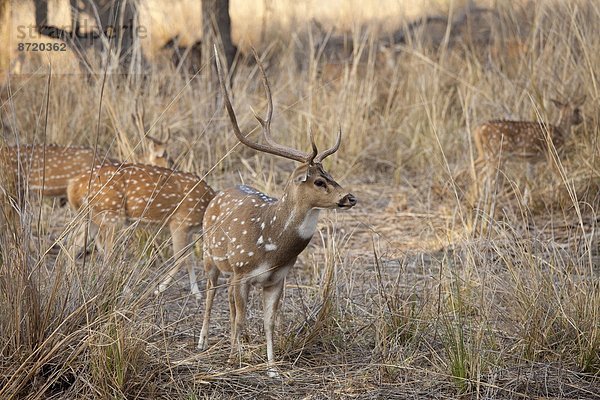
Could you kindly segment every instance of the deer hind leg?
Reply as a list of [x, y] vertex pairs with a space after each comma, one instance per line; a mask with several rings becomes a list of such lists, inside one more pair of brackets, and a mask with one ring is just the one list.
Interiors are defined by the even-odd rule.
[[234, 291], [234, 287], [231, 283], [231, 279], [228, 283], [228, 299], [230, 314], [230, 322], [231, 332], [233, 332], [233, 328], [235, 324], [236, 317], [235, 300]]
[[212, 306], [218, 283], [218, 279], [220, 275], [220, 271], [211, 260], [207, 259], [205, 261], [205, 267], [207, 275], [206, 292], [205, 313], [204, 313], [202, 329], [200, 335], [198, 346], [199, 349], [204, 350], [208, 347], [208, 332], [210, 321], [210, 317]]
[[168, 272], [166, 278], [160, 283], [158, 289], [154, 293], [159, 294], [165, 291], [179, 270], [182, 263], [187, 263], [189, 279], [190, 281], [191, 293], [196, 296], [197, 299], [200, 299], [200, 291], [197, 284], [193, 260], [187, 260], [185, 256], [188, 250], [188, 246], [190, 241], [190, 233], [187, 229], [183, 228], [179, 222], [173, 222], [169, 225], [173, 243], [174, 259], [174, 265]]
[[241, 356], [241, 352], [242, 348], [240, 339], [244, 329], [246, 314], [246, 309], [250, 286], [248, 283], [234, 276], [231, 280], [231, 289], [233, 294], [234, 306], [230, 311], [232, 314], [235, 313], [235, 317], [231, 329], [231, 351], [229, 361], [232, 363]]
[[[235, 287], [232, 283], [231, 285], [232, 279], [228, 282], [228, 299], [230, 314], [230, 325], [233, 333], [233, 328], [235, 324], [236, 318], [237, 313], [235, 304], [235, 291], [236, 291]], [[247, 341], [248, 337], [246, 336], [245, 332], [241, 331], [240, 335], [244, 335], [243, 339]]]
[[524, 207], [528, 207], [531, 202], [531, 179], [533, 178], [534, 174], [534, 167], [533, 163], [529, 162], [526, 162], [525, 177], [525, 185], [523, 197], [523, 205]]
[[485, 160], [483, 179], [483, 195], [492, 199], [494, 199], [497, 193], [501, 191], [505, 171], [504, 164], [504, 160], [498, 155], [496, 156], [492, 156]]
[[105, 258], [110, 256], [112, 254], [114, 249], [116, 232], [119, 227], [120, 215], [116, 212], [102, 212], [104, 213], [92, 217], [92, 221], [98, 226], [97, 243], [99, 249]]
[[91, 219], [89, 222], [89, 230], [88, 228], [88, 224], [82, 222], [77, 229], [75, 235], [74, 250], [75, 248], [75, 258], [82, 258], [92, 244], [95, 246], [95, 239], [98, 234], [99, 230], [99, 225]]
[[476, 168], [476, 174], [473, 185], [472, 196], [472, 203], [477, 211], [473, 223], [473, 232], [478, 232], [483, 233], [487, 229], [489, 216], [494, 215], [495, 203], [495, 179], [498, 170], [496, 160], [491, 157], [481, 157], [475, 162]]
[[482, 181], [484, 183], [487, 172], [487, 162], [483, 156], [480, 156], [474, 161], [473, 166], [472, 179], [471, 186], [469, 190], [469, 200], [473, 205], [480, 199], [482, 192]]
[[81, 258], [87, 252], [90, 245], [94, 245], [104, 257], [108, 257], [112, 253], [114, 245], [114, 239], [115, 233], [119, 225], [120, 216], [116, 212], [103, 212], [92, 215], [89, 224], [89, 230], [87, 224], [82, 223], [77, 230], [74, 246], [76, 251], [75, 258]]
[[274, 343], [273, 339], [276, 315], [278, 311], [280, 298], [283, 292], [284, 283], [285, 279], [283, 279], [272, 286], [264, 287], [263, 290], [263, 301], [264, 327], [266, 340], [268, 369], [267, 373], [269, 377], [277, 377], [278, 374], [274, 365]]

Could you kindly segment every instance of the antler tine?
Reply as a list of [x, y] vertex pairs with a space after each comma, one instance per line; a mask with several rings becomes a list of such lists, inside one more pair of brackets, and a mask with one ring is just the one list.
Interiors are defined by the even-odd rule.
[[314, 158], [314, 162], [316, 163], [320, 163], [327, 157], [333, 154], [339, 149], [341, 142], [342, 132], [341, 127], [340, 125], [338, 132], [337, 138], [335, 144], [330, 148], [320, 153]]
[[144, 124], [145, 110], [143, 106], [140, 102], [140, 98], [138, 97], [135, 102], [135, 111], [131, 116], [135, 126], [142, 135], [145, 134], [145, 128]]
[[[222, 69], [216, 45], [214, 47], [215, 59], [219, 81], [224, 98], [225, 105], [235, 134], [239, 141], [245, 145], [255, 150], [279, 156], [300, 162], [305, 163], [309, 161], [310, 155], [297, 150], [285, 147], [276, 143], [271, 140], [267, 139], [268, 143], [267, 145], [254, 142], [248, 139], [241, 131], [237, 122], [237, 119], [226, 88]], [[254, 53], [257, 62], [261, 68], [263, 74], [263, 78], [266, 83], [265, 87], [268, 88], [268, 81], [256, 53]], [[267, 114], [267, 120], [263, 123], [266, 125], [270, 124], [269, 110]], [[270, 111], [272, 114], [272, 102]], [[264, 126], [259, 118], [259, 122]], [[270, 93], [266, 96], [270, 97]]]
[[254, 149], [258, 150], [256, 144], [249, 141], [242, 133], [237, 122], [237, 119], [230, 100], [225, 84], [225, 82], [217, 48], [215, 43], [214, 47], [215, 59], [218, 76], [220, 86], [223, 93], [225, 105], [235, 134], [239, 141], [248, 146]]
[[263, 136], [265, 140], [268, 144], [272, 146], [277, 144], [271, 139], [271, 133], [270, 129], [273, 112], [273, 108], [272, 93], [264, 68], [254, 47], [251, 48], [254, 57], [257, 62], [258, 67], [261, 73], [261, 77], [267, 100], [267, 110], [266, 115], [264, 119], [259, 116], [252, 110], [255, 117], [261, 125], [263, 129]]
[[[146, 133], [145, 138], [150, 141], [157, 145], [159, 144], [166, 143], [166, 141], [163, 142], [163, 141], [152, 135]], [[165, 128], [165, 124], [163, 122], [160, 126], [160, 137], [162, 137], [164, 133]]]
[[318, 150], [316, 144], [314, 140], [314, 137], [311, 129], [309, 129], [309, 137], [311, 142], [312, 152], [308, 161], [309, 164], [313, 164], [315, 159], [315, 156], [316, 158], [318, 154]]

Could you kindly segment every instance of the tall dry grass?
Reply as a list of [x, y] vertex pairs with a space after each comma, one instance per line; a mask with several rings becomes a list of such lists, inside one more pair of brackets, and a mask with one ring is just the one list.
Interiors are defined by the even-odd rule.
[[[598, 100], [599, 9], [594, 1], [540, 2], [520, 10], [501, 3], [486, 45], [460, 37], [433, 47], [424, 45], [421, 36], [385, 52], [383, 64], [374, 29], [352, 32], [354, 55], [348, 62], [329, 66], [339, 72], [326, 77], [318, 51], [302, 42], [302, 63], [297, 63], [298, 45], [279, 36], [269, 59], [268, 73], [275, 101], [274, 136], [278, 141], [301, 148], [308, 147], [307, 130], [312, 129], [321, 147], [332, 142], [339, 123], [344, 133], [342, 148], [327, 165], [336, 179], [359, 195], [359, 207], [347, 214], [327, 214], [310, 246], [290, 274], [277, 333], [277, 352], [284, 378], [274, 381], [266, 377], [259, 296], [253, 293], [249, 313], [249, 345], [241, 365], [226, 366], [229, 333], [226, 296], [217, 294], [210, 349], [202, 354], [195, 350], [203, 306], [190, 297], [184, 279], [158, 298], [151, 293], [169, 266], [168, 238], [154, 230], [141, 230], [134, 224], [120, 231], [117, 251], [104, 257], [94, 253], [82, 260], [74, 260], [73, 233], [85, 220], [49, 201], [7, 192], [3, 198], [3, 226], [0, 232], [0, 398], [214, 398], [247, 397], [340, 398], [351, 397], [520, 398], [524, 397], [595, 398], [600, 392], [600, 242], [598, 238], [600, 178]], [[84, 82], [81, 76], [52, 76], [47, 99], [47, 75], [11, 80], [12, 98], [2, 106], [3, 142], [40, 143], [43, 131], [51, 143], [94, 145], [114, 157], [132, 161], [141, 150], [141, 137], [131, 118], [140, 99], [151, 127], [170, 126], [182, 169], [198, 173], [217, 189], [242, 181], [277, 195], [293, 166], [288, 162], [238, 146], [214, 91], [208, 93], [205, 70], [188, 82], [164, 66], [154, 66], [145, 77], [113, 75]], [[585, 121], [568, 144], [568, 152], [550, 166], [538, 165], [535, 182], [525, 182], [519, 165], [509, 165], [504, 184], [476, 199], [469, 198], [475, 156], [469, 135], [474, 125], [489, 118], [503, 117], [554, 120], [548, 98], [586, 94]], [[257, 129], [249, 106], [262, 111], [265, 101], [255, 66], [240, 65], [233, 89], [235, 105], [243, 130]], [[530, 185], [534, 201], [527, 207], [519, 200], [525, 184]], [[504, 50], [517, 39], [525, 53]], [[12, 179], [3, 167], [3, 179]], [[55, 244], [58, 254], [47, 251]]]

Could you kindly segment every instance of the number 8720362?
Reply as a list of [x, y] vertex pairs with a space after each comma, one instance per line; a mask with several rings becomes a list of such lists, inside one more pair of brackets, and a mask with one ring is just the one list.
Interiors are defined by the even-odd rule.
[[53, 43], [39, 42], [41, 43], [35, 42], [19, 42], [17, 46], [17, 50], [21, 52], [26, 51], [40, 52], [51, 51], [66, 51], [67, 49], [66, 43]]

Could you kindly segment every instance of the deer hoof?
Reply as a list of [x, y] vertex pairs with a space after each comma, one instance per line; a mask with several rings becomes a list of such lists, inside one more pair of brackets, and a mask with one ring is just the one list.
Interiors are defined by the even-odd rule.
[[275, 367], [269, 367], [267, 371], [267, 374], [269, 378], [279, 378], [280, 376]]
[[192, 287], [191, 294], [195, 296], [197, 300], [201, 300], [202, 298], [202, 296], [200, 291], [198, 287], [196, 286], [197, 287]]
[[156, 291], [155, 289], [155, 294], [158, 295], [166, 291], [167, 287], [166, 285], [161, 283], [158, 287]]

